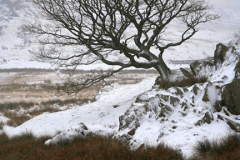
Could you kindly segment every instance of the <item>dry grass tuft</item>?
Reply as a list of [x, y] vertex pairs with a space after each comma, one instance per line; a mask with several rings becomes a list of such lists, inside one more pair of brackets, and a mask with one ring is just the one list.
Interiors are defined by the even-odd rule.
[[[56, 99], [58, 100], [52, 100], [46, 101], [39, 103], [36, 104], [32, 102], [26, 102], [22, 101], [20, 102], [16, 102], [6, 103], [0, 104], [0, 112], [4, 112], [3, 113], [4, 116], [9, 118], [11, 120], [8, 120], [6, 124], [10, 126], [18, 126], [25, 122], [26, 121], [34, 117], [35, 116], [42, 114], [44, 112], [49, 112], [51, 113], [61, 111], [63, 110], [57, 108], [61, 106], [77, 105], [81, 105], [88, 102], [88, 101], [92, 101], [94, 100], [84, 99], [70, 99], [62, 100]], [[22, 108], [24, 111], [19, 112]], [[0, 131], [2, 127], [0, 124]], [[34, 107], [36, 108], [32, 109], [30, 109]]]
[[102, 159], [117, 160], [140, 160], [138, 159], [146, 160], [150, 159], [167, 160], [180, 160], [184, 159], [181, 153], [172, 149], [161, 144], [157, 148], [153, 148], [149, 147], [145, 149], [141, 149], [133, 151], [125, 144], [121, 144], [117, 139], [113, 139], [112, 136], [102, 136], [94, 134], [90, 134], [84, 137], [77, 137], [68, 143], [59, 143], [54, 145], [46, 146], [45, 147], [44, 142], [50, 137], [44, 137], [36, 138], [30, 133], [20, 136], [10, 138], [4, 134], [0, 135], [0, 160], [19, 159], [29, 160], [36, 159], [42, 160], [51, 159], [67, 159], [96, 160]]
[[45, 107], [36, 108], [33, 110], [28, 112], [28, 115], [29, 113], [32, 117], [42, 114], [44, 112], [48, 112], [52, 113], [61, 111], [62, 110], [52, 107], [49, 106]]
[[174, 81], [166, 80], [161, 80], [159, 84], [159, 88], [162, 89], [166, 90], [171, 87], [184, 87], [191, 86], [197, 83], [203, 83], [207, 82], [207, 77], [204, 76], [202, 77], [185, 78], [178, 80], [180, 79], [178, 79]]
[[4, 103], [0, 104], [0, 111], [4, 111], [5, 109], [14, 110], [22, 108], [24, 109], [28, 109], [34, 106], [34, 103], [32, 102], [26, 102], [22, 101], [20, 102], [16, 102]]
[[86, 99], [88, 98], [84, 99], [86, 98], [82, 99], [77, 99], [73, 98], [75, 99], [70, 99], [62, 100], [58, 99], [46, 101], [41, 102], [40, 104], [43, 106], [48, 106], [57, 105], [62, 106], [66, 105], [73, 104], [81, 105], [88, 102], [89, 101], [91, 101], [92, 103], [93, 99]]
[[18, 114], [16, 111], [12, 112], [13, 111], [4, 110], [3, 114], [4, 116], [9, 118], [10, 120], [7, 121], [7, 125], [12, 126], [18, 126], [20, 125], [31, 118], [30, 116]]
[[201, 160], [199, 159], [216, 160], [221, 160], [240, 159], [240, 135], [236, 134], [230, 134], [225, 137], [220, 139], [221, 140], [215, 140], [211, 141], [207, 139], [202, 141], [199, 141], [195, 147], [195, 150], [196, 156], [191, 159]]

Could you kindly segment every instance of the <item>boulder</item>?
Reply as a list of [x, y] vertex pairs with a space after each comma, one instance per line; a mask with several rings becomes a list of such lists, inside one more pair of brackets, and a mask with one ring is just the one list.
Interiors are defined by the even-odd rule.
[[161, 76], [158, 76], [155, 80], [154, 86], [155, 85], [159, 85], [161, 80]]
[[205, 92], [203, 96], [202, 101], [206, 102], [210, 101], [208, 94], [208, 88], [206, 86], [205, 91]]
[[119, 131], [127, 128], [133, 129], [137, 130], [136, 129], [140, 126], [138, 116], [132, 115], [127, 115], [125, 112], [125, 115], [120, 116], [119, 119], [120, 124], [119, 127]]
[[214, 107], [215, 111], [220, 112], [222, 109], [221, 102], [220, 101], [216, 101], [214, 105]]
[[228, 52], [228, 47], [224, 45], [221, 43], [220, 43], [216, 45], [216, 49], [214, 53], [214, 64], [216, 67], [217, 69], [219, 64], [220, 62], [220, 64], [223, 63], [227, 50]]
[[240, 95], [240, 80], [239, 80], [235, 78], [232, 82], [226, 85], [225, 84], [225, 88], [222, 94], [222, 99], [227, 108], [229, 112], [235, 115], [239, 115], [240, 113], [240, 97], [239, 99]]
[[199, 67], [201, 64], [199, 61], [194, 61], [194, 62], [190, 64], [190, 68], [192, 72], [194, 75], [198, 74], [200, 70]]
[[214, 65], [212, 61], [205, 61], [201, 62], [197, 61], [195, 61], [190, 64], [190, 68], [194, 76], [195, 75], [199, 75], [199, 74], [203, 68], [208, 68], [206, 67], [212, 68]]
[[234, 70], [235, 70], [235, 78], [240, 79], [240, 61], [238, 61], [238, 62]]
[[182, 68], [180, 68], [180, 70], [184, 75], [185, 76], [189, 78], [193, 78], [195, 76], [186, 70]]
[[227, 123], [230, 127], [232, 129], [237, 132], [240, 132], [240, 123], [238, 123], [229, 119], [230, 118], [227, 118], [221, 115], [218, 115], [218, 118], [226, 122], [227, 122]]
[[206, 112], [203, 118], [196, 123], [196, 126], [199, 126], [204, 123], [210, 124], [214, 119], [213, 120], [213, 115], [208, 112]]

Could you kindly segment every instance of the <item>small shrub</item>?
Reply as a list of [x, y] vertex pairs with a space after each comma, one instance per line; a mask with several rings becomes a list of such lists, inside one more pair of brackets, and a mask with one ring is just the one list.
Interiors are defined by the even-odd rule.
[[203, 83], [207, 82], [207, 77], [203, 76], [204, 77], [199, 77], [187, 78], [183, 78], [179, 80], [179, 79], [174, 81], [168, 80], [161, 80], [159, 84], [159, 88], [162, 89], [166, 90], [171, 87], [184, 87], [191, 86], [197, 83]]
[[51, 100], [43, 102], [41, 102], [41, 105], [46, 106], [58, 105], [62, 106], [71, 104], [75, 104], [80, 105], [88, 102], [90, 100], [88, 99], [71, 99], [61, 100], [57, 99], [55, 100]]
[[27, 102], [21, 101], [23, 102], [16, 102], [4, 103], [0, 104], [0, 111], [3, 111], [7, 109], [9, 110], [13, 110], [20, 109], [22, 107], [23, 109], [27, 109], [33, 107], [34, 105], [34, 103], [32, 102]]
[[7, 145], [9, 141], [9, 138], [6, 133], [1, 133], [0, 136], [0, 146], [3, 145]]
[[24, 133], [20, 135], [15, 136], [10, 138], [11, 141], [19, 142], [23, 142], [27, 140], [35, 140], [36, 139], [34, 135], [30, 132], [25, 132], [27, 133]]
[[36, 108], [32, 111], [31, 111], [28, 113], [32, 116], [36, 116], [42, 114], [44, 112], [48, 112], [52, 113], [57, 112], [62, 110], [56, 108], [47, 106], [48, 107]]
[[16, 113], [18, 112], [12, 112], [7, 110], [6, 109], [3, 113], [4, 116], [9, 118], [10, 120], [7, 121], [7, 125], [12, 126], [18, 126], [22, 124], [28, 120], [30, 119], [30, 117], [26, 115], [21, 115]]

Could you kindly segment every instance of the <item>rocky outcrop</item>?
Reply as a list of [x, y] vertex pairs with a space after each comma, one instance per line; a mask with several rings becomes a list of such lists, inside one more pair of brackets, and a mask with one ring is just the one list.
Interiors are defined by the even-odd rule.
[[225, 84], [225, 88], [222, 94], [222, 99], [229, 112], [235, 115], [239, 115], [240, 113], [240, 97], [239, 99], [240, 95], [240, 80], [239, 80], [235, 78], [232, 82], [226, 85]]
[[190, 64], [190, 68], [194, 76], [195, 75], [199, 75], [201, 71], [205, 68], [209, 68], [208, 70], [214, 67], [214, 65], [212, 61], [205, 61], [201, 62], [197, 61], [194, 61], [194, 62]]
[[173, 110], [173, 107], [179, 104], [180, 100], [177, 96], [170, 95], [158, 94], [154, 97], [148, 98], [148, 94], [141, 94], [136, 100], [134, 104], [126, 111], [124, 115], [120, 116], [119, 119], [120, 124], [119, 127], [119, 131], [128, 128], [131, 130], [127, 133], [130, 135], [134, 135], [136, 130], [140, 125], [140, 120], [141, 120], [143, 116], [148, 116], [149, 119], [153, 119], [156, 120], [160, 118], [161, 117], [168, 117]]
[[235, 70], [235, 77], [236, 79], [240, 79], [240, 61], [239, 61], [236, 66], [234, 70]]
[[[180, 68], [180, 70], [183, 74], [185, 76], [189, 78], [192, 78], [198, 75], [202, 75], [201, 74], [201, 72], [205, 72], [205, 70], [207, 70], [211, 72], [211, 70], [214, 70], [211, 68], [214, 68], [214, 65], [212, 61], [211, 60], [209, 61], [201, 61], [203, 62], [195, 61], [190, 64], [190, 66], [191, 72], [187, 71], [186, 69]], [[203, 76], [205, 74], [203, 73], [202, 73]]]
[[206, 112], [203, 118], [196, 123], [196, 126], [199, 126], [204, 123], [210, 124], [214, 119], [213, 120], [213, 115], [208, 112]]
[[[185, 76], [189, 78], [193, 78], [195, 76], [189, 72], [185, 69], [184, 68], [180, 68], [180, 70], [183, 74]], [[194, 71], [194, 73], [195, 73], [195, 72]]]
[[70, 140], [74, 139], [74, 137], [79, 136], [84, 136], [89, 133], [88, 127], [83, 123], [78, 123], [76, 124], [66, 131], [62, 132], [54, 137], [55, 138], [50, 139], [45, 142], [45, 145], [55, 144], [59, 142], [62, 142], [63, 143]]
[[216, 45], [216, 49], [214, 53], [214, 64], [216, 67], [217, 69], [219, 66], [219, 64], [223, 63], [223, 62], [225, 58], [226, 52], [228, 51], [228, 47], [224, 45], [221, 43], [220, 43]]
[[159, 85], [161, 81], [161, 76], [158, 76], [155, 81], [154, 85]]
[[237, 132], [240, 132], [240, 123], [234, 122], [236, 121], [230, 120], [230, 119], [225, 117], [221, 115], [218, 115], [218, 119], [220, 119], [226, 122], [227, 122], [227, 123], [230, 127], [232, 129]]

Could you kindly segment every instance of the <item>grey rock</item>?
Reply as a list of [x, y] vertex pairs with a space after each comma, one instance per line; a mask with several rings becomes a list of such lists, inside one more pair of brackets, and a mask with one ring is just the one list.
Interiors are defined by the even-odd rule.
[[222, 109], [221, 102], [220, 101], [216, 101], [214, 105], [214, 107], [215, 111], [220, 112]]
[[214, 66], [213, 62], [210, 60], [208, 61], [204, 61], [200, 62], [198, 61], [194, 61], [194, 62], [190, 64], [190, 68], [193, 74], [194, 75], [198, 75], [203, 68], [208, 67], [206, 66], [213, 67]]
[[210, 124], [214, 119], [213, 120], [213, 115], [208, 112], [206, 112], [203, 118], [196, 123], [196, 126], [199, 126], [204, 123]]
[[196, 96], [197, 95], [199, 90], [200, 90], [195, 84], [193, 88], [193, 92]]
[[235, 77], [236, 79], [240, 79], [240, 61], [238, 61], [238, 62], [234, 70], [235, 70]]
[[240, 123], [238, 123], [234, 121], [230, 120], [230, 119], [220, 115], [218, 115], [218, 118], [226, 122], [227, 122], [227, 123], [230, 127], [232, 129], [237, 132], [240, 132]]
[[202, 63], [198, 61], [194, 61], [194, 62], [190, 64], [190, 68], [194, 75], [197, 75], [199, 73], [200, 69], [199, 68], [201, 64]]
[[235, 78], [232, 82], [226, 85], [224, 90], [222, 94], [222, 99], [227, 108], [229, 112], [235, 115], [239, 115], [240, 113], [240, 84], [239, 80]]
[[180, 68], [180, 70], [183, 74], [185, 76], [189, 78], [191, 78], [195, 76], [186, 70], [187, 69]]
[[155, 80], [155, 84], [153, 85], [159, 85], [161, 80], [161, 76], [158, 76]]
[[120, 106], [118, 105], [113, 105], [113, 108], [118, 108]]
[[221, 43], [220, 43], [216, 45], [216, 49], [214, 53], [214, 64], [216, 67], [217, 69], [219, 64], [220, 62], [220, 64], [223, 63], [227, 50], [228, 52], [228, 47], [224, 45]]

